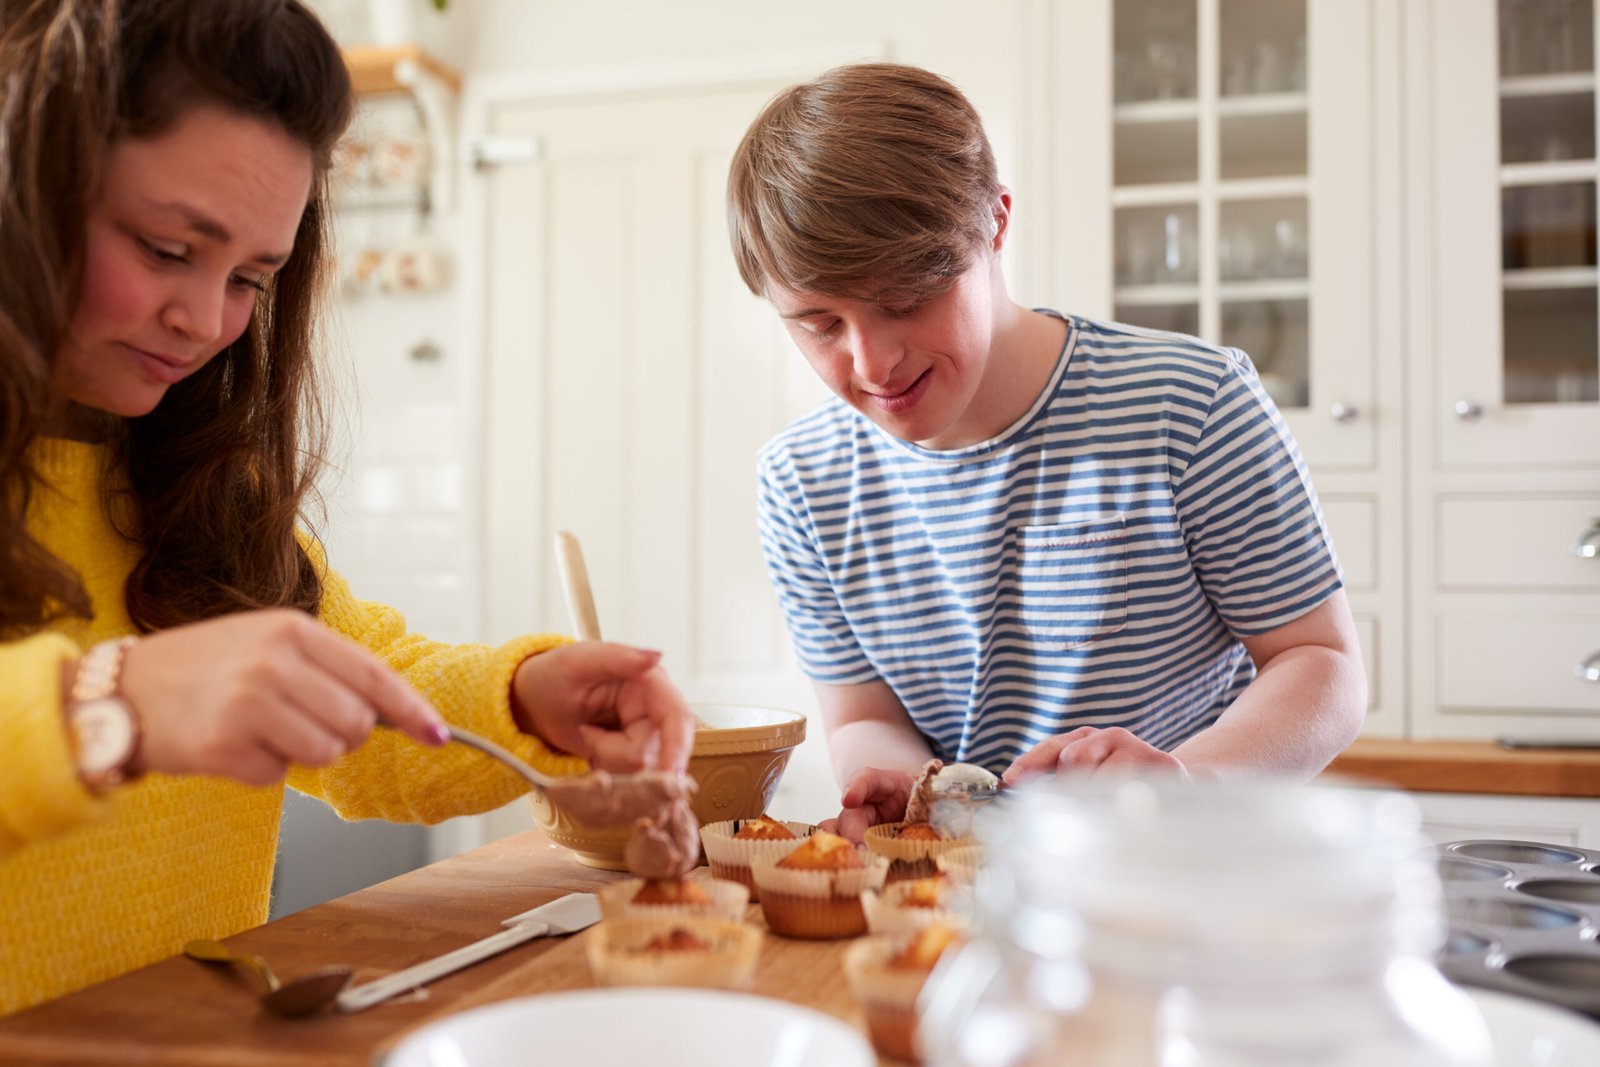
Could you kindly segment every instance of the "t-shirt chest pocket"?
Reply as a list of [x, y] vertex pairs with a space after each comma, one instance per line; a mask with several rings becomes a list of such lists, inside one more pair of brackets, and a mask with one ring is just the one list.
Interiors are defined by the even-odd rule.
[[1028, 636], [1057, 649], [1071, 649], [1123, 629], [1128, 622], [1125, 518], [1120, 514], [1104, 514], [1073, 523], [1021, 528], [1016, 535], [1017, 561], [1013, 597], [1018, 625]]

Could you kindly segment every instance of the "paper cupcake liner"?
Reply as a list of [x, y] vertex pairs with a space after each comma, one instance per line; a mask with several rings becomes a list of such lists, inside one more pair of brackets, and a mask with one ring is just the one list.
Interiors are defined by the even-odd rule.
[[597, 891], [602, 916], [607, 919], [629, 916], [653, 916], [667, 918], [698, 916], [720, 918], [735, 922], [743, 921], [748, 900], [748, 888], [736, 882], [716, 878], [713, 873], [694, 871], [685, 879], [694, 882], [711, 898], [707, 902], [672, 904], [635, 903], [632, 899], [646, 883], [643, 879], [630, 878], [604, 886]]
[[867, 828], [865, 836], [865, 845], [874, 852], [886, 856], [895, 861], [910, 863], [928, 861], [930, 872], [933, 868], [932, 862], [935, 857], [951, 850], [975, 844], [975, 838], [968, 836], [933, 841], [923, 840], [904, 840], [894, 836], [906, 823], [886, 823]]
[[931, 876], [937, 871], [936, 858], [943, 853], [975, 843], [971, 836], [932, 841], [899, 839], [894, 836], [906, 823], [901, 822], [881, 824], [868, 828], [865, 837], [865, 845], [875, 853], [889, 857], [892, 862], [886, 880], [895, 881]]
[[920, 1057], [916, 1035], [918, 1022], [916, 1002], [930, 972], [897, 969], [886, 966], [888, 959], [903, 947], [907, 938], [877, 935], [863, 939], [846, 949], [843, 963], [848, 984], [862, 1008], [873, 1045], [882, 1056], [918, 1062]]
[[966, 844], [944, 851], [935, 857], [936, 867], [959, 883], [970, 887], [975, 884], [978, 869], [982, 859], [982, 849], [980, 845]]
[[[653, 917], [629, 916], [605, 920], [592, 930], [585, 945], [591, 970], [598, 984], [610, 986], [635, 985], [690, 986], [729, 989], [747, 988], [753, 976], [763, 938], [760, 928], [749, 924], [704, 917]], [[709, 950], [643, 950], [651, 941], [676, 929], [686, 930], [712, 945]]]
[[861, 854], [865, 865], [861, 868], [838, 870], [798, 869], [784, 868], [777, 865], [782, 856], [773, 857], [763, 856], [754, 858], [751, 867], [753, 879], [761, 893], [775, 892], [791, 896], [823, 898], [848, 898], [858, 903], [860, 894], [865, 888], [882, 888], [888, 866], [888, 858], [881, 856]]
[[964, 929], [970, 927], [970, 893], [959, 889], [947, 890], [948, 898], [937, 907], [904, 906], [900, 900], [902, 890], [910, 885], [909, 881], [887, 883], [881, 891], [868, 889], [862, 893], [861, 900], [869, 932], [876, 935], [908, 934], [937, 923]]
[[832, 940], [855, 937], [867, 932], [867, 924], [859, 897], [822, 897], [791, 895], [769, 889], [761, 898], [761, 906], [767, 925], [774, 933], [790, 938], [814, 940]]
[[[779, 859], [795, 847], [797, 841], [740, 839], [732, 837], [738, 827], [748, 820], [729, 820], [701, 826], [702, 845], [712, 873], [715, 877], [744, 884], [750, 891], [751, 902], [759, 900], [759, 890], [751, 874], [751, 862], [758, 856], [772, 855]], [[798, 822], [783, 822], [802, 841], [816, 830], [812, 824]]]

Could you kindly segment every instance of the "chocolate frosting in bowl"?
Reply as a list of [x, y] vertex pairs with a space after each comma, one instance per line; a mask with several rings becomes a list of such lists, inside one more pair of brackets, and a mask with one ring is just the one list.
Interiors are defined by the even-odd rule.
[[544, 790], [553, 804], [580, 823], [596, 829], [632, 823], [632, 831], [625, 850], [625, 861], [630, 871], [639, 877], [655, 879], [680, 877], [695, 866], [700, 850], [699, 827], [689, 803], [697, 784], [685, 774], [655, 771], [618, 775], [598, 770], [554, 782]]

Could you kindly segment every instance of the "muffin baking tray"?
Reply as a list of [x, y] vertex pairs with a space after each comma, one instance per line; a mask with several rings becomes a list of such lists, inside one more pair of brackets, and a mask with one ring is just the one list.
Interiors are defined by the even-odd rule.
[[1438, 847], [1438, 861], [1449, 931], [1439, 958], [1439, 967], [1451, 980], [1534, 998], [1600, 1017], [1600, 851], [1526, 841], [1487, 839], [1457, 841]]

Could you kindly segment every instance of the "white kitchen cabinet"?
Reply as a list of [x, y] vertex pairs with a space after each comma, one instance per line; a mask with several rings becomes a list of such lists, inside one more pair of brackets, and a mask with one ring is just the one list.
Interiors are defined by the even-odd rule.
[[1406, 732], [1403, 489], [1399, 279], [1397, 108], [1399, 18], [1392, 4], [1351, 0], [1073, 0], [1038, 13], [1059, 54], [1073, 56], [1040, 87], [1051, 178], [1041, 185], [1062, 190], [1053, 215], [1057, 261], [1036, 271], [1073, 311], [1202, 336], [1247, 350], [1308, 459], [1345, 574], [1369, 675], [1368, 733], [1402, 737]]
[[1410, 352], [1418, 371], [1410, 376], [1412, 671], [1410, 681], [1418, 737], [1600, 735], [1600, 686], [1579, 671], [1600, 649], [1600, 560], [1591, 546], [1600, 534], [1600, 275], [1595, 250], [1597, 157], [1594, 0], [1410, 0], [1407, 9], [1407, 124], [1420, 133], [1407, 141], [1406, 160], [1411, 305]]
[[1414, 797], [1421, 808], [1424, 833], [1436, 844], [1468, 839], [1511, 839], [1600, 849], [1600, 800], [1471, 794], [1415, 793]]

